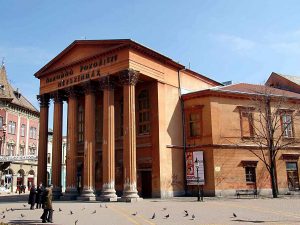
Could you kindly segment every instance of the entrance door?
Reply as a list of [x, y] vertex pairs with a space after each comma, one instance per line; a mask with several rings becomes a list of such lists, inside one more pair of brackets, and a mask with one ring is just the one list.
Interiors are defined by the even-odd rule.
[[295, 162], [287, 162], [286, 165], [287, 170], [287, 174], [288, 186], [289, 190], [294, 191], [298, 191], [300, 187], [299, 182], [298, 170], [297, 163]]
[[142, 184], [141, 197], [146, 198], [151, 198], [152, 196], [152, 175], [151, 171], [141, 171], [141, 180]]

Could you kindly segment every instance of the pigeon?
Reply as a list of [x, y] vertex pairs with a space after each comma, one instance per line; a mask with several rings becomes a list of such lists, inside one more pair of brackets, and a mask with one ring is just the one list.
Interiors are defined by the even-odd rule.
[[106, 204], [105, 203], [105, 208], [108, 208]]
[[167, 210], [167, 208], [163, 208], [163, 211]]
[[78, 220], [79, 219], [75, 220], [75, 225], [77, 224]]
[[170, 217], [170, 215], [168, 213], [165, 217], [166, 219]]
[[3, 210], [2, 213], [3, 214], [6, 212]]
[[11, 211], [14, 211], [13, 207], [12, 209], [11, 207]]
[[183, 211], [187, 214], [188, 214], [188, 211], [186, 210]]
[[156, 213], [154, 213], [151, 219], [154, 219], [156, 215], [154, 214]]
[[187, 211], [185, 211], [185, 216], [183, 217], [188, 217], [189, 215]]
[[74, 214], [73, 211], [70, 210], [70, 215], [73, 215]]
[[59, 212], [63, 211], [61, 210], [63, 209], [59, 208]]
[[100, 204], [100, 208], [102, 208], [102, 204]]
[[5, 215], [3, 215], [2, 219], [6, 218], [5, 217]]
[[23, 204], [24, 209], [26, 206], [26, 204]]
[[195, 219], [195, 215], [193, 213], [192, 218], [193, 221]]
[[7, 213], [9, 211], [11, 210], [6, 208]]
[[95, 210], [91, 213], [94, 214], [96, 213], [96, 210]]
[[237, 217], [238, 216], [234, 213], [233, 212], [233, 217]]
[[137, 212], [131, 214], [134, 216], [138, 215], [137, 214]]
[[81, 211], [85, 210], [85, 208], [84, 206], [81, 210], [83, 210]]
[[23, 214], [21, 214], [21, 217], [25, 217], [25, 215]]

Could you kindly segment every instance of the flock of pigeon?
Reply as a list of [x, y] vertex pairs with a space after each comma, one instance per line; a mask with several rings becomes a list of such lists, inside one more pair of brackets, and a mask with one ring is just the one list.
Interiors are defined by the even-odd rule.
[[[185, 213], [184, 217], [189, 217], [189, 212], [186, 210], [184, 210], [184, 215]], [[162, 218], [167, 219], [170, 217], [170, 214], [166, 214], [166, 215]], [[156, 213], [154, 213], [151, 218], [152, 220], [156, 218]], [[195, 215], [193, 213], [191, 216], [191, 220], [194, 220], [195, 219]], [[137, 210], [136, 212], [131, 214], [134, 216], [137, 216], [138, 212], [137, 214]], [[163, 208], [163, 211], [166, 211], [167, 209], [168, 208]]]
[[[0, 215], [2, 215], [2, 217], [0, 217], [0, 219], [5, 219], [5, 213], [12, 211], [10, 212], [12, 212], [16, 209], [11, 208], [7, 208], [1, 212]], [[184, 217], [189, 217], [190, 215], [188, 211], [189, 210], [184, 210]], [[104, 205], [100, 204], [100, 208], [108, 208], [108, 207], [105, 203]], [[156, 218], [156, 214], [154, 211], [154, 213], [150, 219], [154, 220]], [[170, 217], [170, 214], [167, 214], [162, 218], [167, 219]], [[195, 220], [195, 218], [196, 218], [194, 214], [192, 214], [190, 220]], [[132, 213], [132, 216], [137, 216], [138, 214], [137, 210], [136, 212]], [[69, 215], [74, 215], [74, 213], [71, 209], [69, 212]], [[77, 224], [79, 220], [77, 218], [74, 222], [75, 225], [77, 225]], [[97, 210], [95, 210], [90, 213], [92, 214], [96, 214], [97, 212]], [[236, 218], [237, 216], [234, 212], [233, 214], [233, 218]], [[63, 211], [60, 207], [58, 210], [58, 212], [62, 212]], [[21, 213], [20, 215], [22, 219], [25, 215]], [[163, 208], [162, 211], [166, 211], [167, 209], [168, 208]], [[28, 205], [24, 204], [23, 205], [24, 208]], [[85, 207], [84, 207], [80, 210], [85, 210]]]

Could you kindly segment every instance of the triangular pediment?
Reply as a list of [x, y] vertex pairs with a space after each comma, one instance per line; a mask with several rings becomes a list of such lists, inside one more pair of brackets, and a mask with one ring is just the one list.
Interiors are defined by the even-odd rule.
[[128, 39], [123, 39], [119, 40], [85, 40], [75, 41], [65, 49], [58, 55], [47, 64], [35, 74], [36, 77], [40, 77], [44, 74], [77, 62], [84, 59], [95, 56], [95, 55], [100, 54], [118, 47], [131, 41]]

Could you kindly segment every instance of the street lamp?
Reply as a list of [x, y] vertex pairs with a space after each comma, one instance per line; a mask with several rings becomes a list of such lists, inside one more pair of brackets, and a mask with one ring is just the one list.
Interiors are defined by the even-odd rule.
[[1, 139], [0, 152], [1, 155], [4, 155], [5, 139], [6, 135], [6, 125], [7, 124], [3, 123], [2, 128], [2, 135]]
[[198, 190], [197, 201], [200, 201], [200, 186], [199, 175], [199, 171], [200, 163], [198, 159], [196, 157], [195, 163], [197, 175], [197, 186]]

